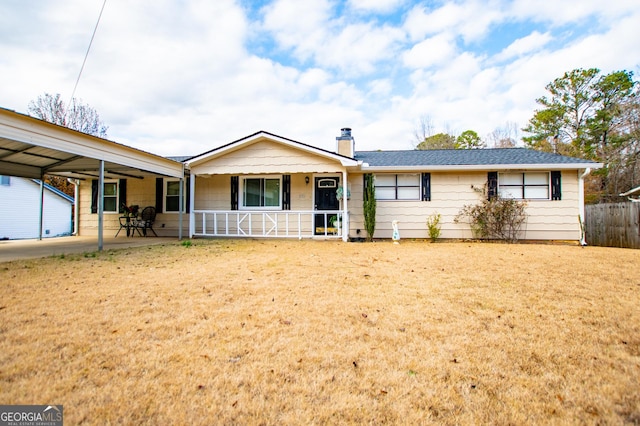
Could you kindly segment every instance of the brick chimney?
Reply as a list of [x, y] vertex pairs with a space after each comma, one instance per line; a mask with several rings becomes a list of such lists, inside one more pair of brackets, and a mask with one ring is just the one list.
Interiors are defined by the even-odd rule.
[[342, 128], [340, 137], [336, 137], [337, 145], [337, 152], [338, 154], [352, 158], [354, 157], [355, 145], [355, 141], [351, 133], [351, 128]]

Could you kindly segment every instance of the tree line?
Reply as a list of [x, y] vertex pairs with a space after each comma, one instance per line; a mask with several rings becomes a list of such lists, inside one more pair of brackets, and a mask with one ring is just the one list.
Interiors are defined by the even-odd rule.
[[[602, 163], [604, 167], [594, 171], [588, 179], [586, 191], [589, 202], [618, 201], [620, 193], [640, 185], [640, 87], [630, 71], [616, 71], [605, 75], [597, 68], [571, 70], [544, 87], [548, 94], [535, 100], [539, 106], [525, 127], [521, 129], [525, 134], [521, 139], [524, 146], [532, 149], [591, 160]], [[514, 123], [508, 123], [488, 136], [489, 142], [483, 140], [472, 130], [467, 130], [456, 137], [448, 133], [431, 134], [432, 127], [428, 119], [423, 119], [416, 134], [418, 141], [416, 149], [475, 149], [488, 147], [513, 147], [517, 145], [515, 137], [517, 131]]]

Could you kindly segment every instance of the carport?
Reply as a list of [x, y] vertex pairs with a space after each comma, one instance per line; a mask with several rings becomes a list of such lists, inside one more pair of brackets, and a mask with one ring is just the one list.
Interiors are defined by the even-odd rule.
[[[0, 107], [0, 175], [40, 179], [42, 195], [44, 190], [43, 177], [47, 174], [78, 180], [98, 179], [98, 250], [103, 250], [103, 225], [104, 202], [102, 193], [105, 178], [142, 178], [148, 176], [180, 178], [181, 198], [185, 171], [182, 163], [133, 148], [111, 141], [79, 132]], [[43, 204], [40, 196], [40, 240], [42, 237]], [[182, 223], [184, 213], [180, 212], [178, 220]], [[179, 226], [179, 239], [182, 239], [182, 226]]]

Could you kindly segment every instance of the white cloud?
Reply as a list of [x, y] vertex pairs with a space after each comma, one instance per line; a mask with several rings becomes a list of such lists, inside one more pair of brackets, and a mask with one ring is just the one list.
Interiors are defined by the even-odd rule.
[[462, 36], [466, 42], [476, 41], [486, 35], [493, 23], [504, 18], [498, 0], [481, 1], [477, 0], [466, 0], [461, 2], [445, 2], [438, 8], [429, 11], [423, 6], [416, 6], [408, 13], [404, 27], [413, 41], [420, 40], [429, 35], [446, 33], [452, 36]]
[[542, 48], [553, 39], [553, 38], [549, 32], [541, 33], [537, 31], [534, 31], [525, 37], [516, 40], [508, 46], [494, 58], [495, 60], [502, 61], [532, 53]]
[[349, 77], [359, 73], [371, 73], [379, 61], [391, 58], [395, 53], [397, 43], [404, 38], [404, 31], [385, 25], [379, 26], [374, 23], [364, 23], [344, 18], [332, 18], [334, 10], [329, 2], [317, 0], [303, 3], [291, 0], [278, 0], [273, 4], [264, 8], [264, 27], [274, 38], [283, 50], [291, 50], [300, 62], [311, 61], [316, 66], [337, 70]]
[[405, 66], [412, 68], [427, 68], [444, 64], [455, 54], [456, 50], [455, 42], [445, 35], [438, 35], [422, 41], [413, 46], [409, 51], [405, 52], [403, 59]]
[[617, 18], [636, 13], [638, 9], [638, 4], [636, 0], [617, 0], [613, 1], [587, 0], [576, 1], [572, 0], [555, 0], [552, 2], [533, 2], [529, 0], [516, 0], [507, 6], [510, 15], [518, 19], [528, 19], [539, 22], [550, 22], [556, 25], [561, 25], [571, 23], [579, 23], [589, 17], [595, 16], [604, 21], [610, 23], [614, 23]]
[[360, 10], [369, 12], [384, 13], [388, 13], [393, 11], [406, 2], [406, 0], [349, 0], [349, 5], [352, 9], [356, 10]]

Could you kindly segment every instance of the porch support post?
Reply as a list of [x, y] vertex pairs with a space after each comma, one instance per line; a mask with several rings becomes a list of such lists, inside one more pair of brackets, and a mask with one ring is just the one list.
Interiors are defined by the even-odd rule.
[[183, 188], [184, 186], [184, 165], [183, 167], [183, 177], [180, 178], [179, 185], [179, 196], [180, 204], [179, 211], [178, 238], [180, 242], [182, 240], [183, 224], [184, 204], [183, 200], [184, 192]]
[[39, 227], [38, 240], [42, 240], [43, 230], [43, 218], [44, 190], [44, 175], [41, 175], [40, 182], [40, 188], [39, 211]]
[[104, 216], [103, 218], [104, 210], [104, 198], [103, 194], [104, 188], [104, 160], [100, 160], [99, 167], [98, 192], [98, 251], [103, 251], [103, 230]]
[[189, 189], [190, 193], [189, 220], [189, 238], [193, 238], [195, 231], [195, 215], [194, 211], [195, 201], [195, 187], [196, 175], [191, 172], [189, 182], [190, 180], [190, 185]]
[[342, 176], [343, 196], [343, 204], [342, 227], [342, 240], [347, 243], [348, 240], [349, 228], [348, 205], [348, 190], [347, 171], [343, 170]]

